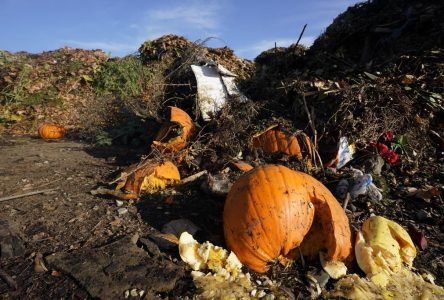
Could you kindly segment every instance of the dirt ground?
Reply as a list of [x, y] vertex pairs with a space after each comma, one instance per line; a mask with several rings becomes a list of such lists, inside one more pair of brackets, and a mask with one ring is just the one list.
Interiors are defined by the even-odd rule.
[[[145, 149], [133, 150], [113, 146], [98, 148], [79, 142], [66, 139], [50, 142], [34, 137], [21, 137], [3, 136], [0, 142], [0, 197], [25, 194], [30, 192], [50, 190], [46, 192], [0, 202], [0, 241], [2, 252], [1, 271], [9, 275], [18, 289], [13, 288], [4, 281], [0, 280], [0, 299], [70, 299], [121, 298], [131, 291], [144, 291], [145, 299], [192, 297], [195, 289], [186, 267], [179, 259], [176, 248], [162, 248], [162, 244], [150, 237], [169, 221], [180, 218], [188, 218], [202, 229], [195, 236], [200, 241], [209, 240], [216, 244], [223, 245], [222, 222], [223, 199], [207, 195], [197, 186], [179, 189], [173, 194], [159, 194], [143, 197], [135, 202], [126, 202], [119, 208], [114, 199], [92, 195], [90, 191], [113, 179], [120, 169], [137, 160]], [[354, 210], [348, 213], [352, 224], [358, 224], [371, 213], [381, 214], [404, 223], [414, 223], [427, 232], [428, 247], [419, 253], [414, 265], [419, 269], [433, 273], [437, 278], [437, 283], [442, 284], [444, 248], [440, 243], [443, 239], [442, 203], [430, 204], [411, 199], [399, 200], [368, 208], [366, 203], [354, 203]], [[271, 278], [279, 280], [290, 295], [307, 295], [306, 285], [300, 263], [288, 269], [275, 265], [267, 275]], [[423, 171], [434, 175], [438, 183], [443, 170], [433, 169]], [[118, 214], [121, 208], [126, 208], [127, 212]]]
[[[71, 299], [90, 299], [88, 293], [71, 277], [64, 273], [52, 272], [52, 266], [47, 266], [49, 272], [35, 272], [36, 258], [53, 253], [70, 253], [84, 261], [88, 260], [79, 250], [90, 249], [116, 241], [124, 237], [130, 237], [136, 235], [145, 236], [155, 229], [148, 224], [135, 204], [123, 204], [122, 208], [127, 208], [128, 212], [120, 215], [115, 200], [100, 198], [89, 194], [92, 189], [106, 180], [121, 165], [126, 165], [138, 154], [133, 150], [111, 148], [93, 148], [78, 142], [67, 140], [49, 142], [31, 137], [2, 137], [0, 148], [0, 197], [51, 189], [47, 192], [6, 201], [0, 202], [0, 219], [2, 223], [0, 230], [0, 242], [2, 249], [1, 269], [12, 277], [18, 288], [15, 292], [4, 281], [0, 281], [0, 299], [54, 299], [58, 298]], [[168, 214], [168, 210], [158, 205], [154, 207], [154, 215]], [[137, 271], [132, 278], [126, 278], [126, 283], [137, 278]], [[123, 255], [121, 259], [127, 263], [132, 259]], [[7, 258], [7, 256], [18, 256], [15, 258]], [[132, 252], [128, 246], [128, 255]], [[155, 285], [151, 291], [156, 292]], [[89, 257], [92, 253], [85, 253]]]

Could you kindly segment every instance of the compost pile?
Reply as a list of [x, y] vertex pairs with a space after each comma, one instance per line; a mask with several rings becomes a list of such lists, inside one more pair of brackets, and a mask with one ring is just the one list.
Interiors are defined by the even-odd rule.
[[[46, 52], [39, 54], [31, 54], [23, 52], [13, 54], [6, 51], [0, 51], [0, 92], [0, 103], [2, 107], [1, 124], [3, 129], [8, 128], [11, 132], [24, 133], [35, 131], [36, 121], [49, 117], [55, 121], [68, 125], [74, 125], [79, 123], [79, 115], [81, 108], [87, 106], [88, 101], [91, 96], [91, 92], [86, 83], [92, 79], [93, 74], [101, 64], [108, 59], [107, 55], [101, 50], [94, 51], [69, 48], [63, 48], [58, 50]], [[63, 113], [64, 110], [70, 112], [70, 114]]]
[[[274, 48], [261, 53], [253, 62], [239, 58], [228, 48], [207, 48], [204, 41], [191, 42], [180, 36], [168, 35], [142, 44], [136, 55], [120, 59], [109, 59], [100, 51], [63, 49], [38, 55], [2, 53], [0, 80], [2, 113], [1, 124], [5, 133], [30, 133], [45, 119], [64, 125], [73, 138], [85, 138], [102, 146], [139, 148], [130, 165], [121, 166], [86, 193], [117, 207], [120, 216], [134, 209], [149, 229], [139, 228], [132, 243], [148, 252], [154, 260], [181, 268], [172, 286], [151, 289], [141, 282], [136, 290], [121, 291], [121, 296], [138, 298], [187, 296], [208, 299], [225, 297], [262, 299], [331, 298], [390, 297], [417, 297], [430, 293], [439, 298], [443, 290], [434, 284], [443, 285], [444, 250], [440, 242], [444, 237], [443, 207], [444, 113], [444, 93], [443, 4], [439, 1], [371, 1], [351, 7], [336, 18], [309, 50], [296, 44], [286, 48]], [[269, 201], [259, 204], [261, 194], [273, 197], [298, 180], [303, 182], [302, 188], [311, 200], [300, 204], [305, 210], [295, 222], [304, 232], [301, 247], [265, 262], [254, 255], [270, 250], [254, 246], [250, 252], [241, 249], [258, 231], [235, 224], [242, 216], [235, 214], [246, 207], [236, 203], [250, 197], [262, 209], [278, 210], [277, 206], [269, 208]], [[236, 96], [228, 96], [208, 121], [203, 119], [199, 85], [191, 66], [217, 68], [222, 83], [225, 76], [234, 77], [241, 93]], [[94, 298], [106, 295], [86, 282], [89, 277], [67, 266], [74, 258], [47, 252], [47, 262], [54, 270], [63, 269]], [[399, 260], [393, 265], [389, 258], [382, 271], [368, 262], [370, 247], [379, 247]], [[338, 281], [339, 275], [317, 255], [320, 250], [327, 252], [328, 263], [346, 264], [349, 275]], [[108, 252], [116, 237], [111, 235], [95, 244]], [[31, 102], [38, 98], [63, 99], [63, 108], [47, 102]], [[277, 222], [274, 228], [262, 228], [264, 235], [282, 225]], [[251, 222], [253, 228], [261, 218], [254, 215]], [[393, 254], [390, 244], [404, 254]], [[329, 238], [321, 238], [327, 227]], [[341, 247], [339, 235], [346, 240]], [[32, 86], [23, 82], [32, 79]], [[84, 251], [96, 251], [85, 246]], [[237, 231], [234, 239], [229, 233]], [[306, 173], [292, 173], [289, 169]], [[394, 240], [383, 240], [392, 235]], [[404, 283], [412, 289], [403, 289]]]

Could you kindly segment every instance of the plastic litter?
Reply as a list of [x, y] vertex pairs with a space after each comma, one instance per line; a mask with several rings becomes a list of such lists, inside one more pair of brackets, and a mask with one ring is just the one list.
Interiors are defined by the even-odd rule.
[[335, 195], [341, 200], [345, 199], [347, 193], [350, 193], [351, 198], [354, 199], [361, 195], [366, 195], [370, 198], [372, 202], [376, 202], [381, 201], [383, 197], [379, 188], [373, 183], [373, 177], [369, 174], [365, 174], [360, 170], [352, 168], [353, 173], [353, 177], [349, 179], [342, 179], [338, 184], [335, 191]]
[[245, 102], [249, 99], [240, 92], [235, 82], [235, 79], [237, 75], [231, 72], [224, 67], [213, 62], [207, 62], [202, 65], [191, 65], [191, 68], [196, 78], [197, 84], [197, 101], [203, 120], [208, 121], [212, 119], [221, 109], [224, 105], [229, 97], [237, 97], [241, 102]]

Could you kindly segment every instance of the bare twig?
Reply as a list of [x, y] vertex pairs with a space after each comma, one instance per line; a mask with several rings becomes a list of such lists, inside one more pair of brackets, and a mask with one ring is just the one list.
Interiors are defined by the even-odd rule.
[[297, 47], [304, 33], [307, 26], [307, 24], [305, 24], [302, 30], [296, 43], [296, 45]]
[[300, 247], [298, 247], [298, 251], [300, 256], [301, 262], [303, 268], [304, 270], [306, 266], [304, 256], [303, 257], [302, 251]]
[[15, 290], [19, 289], [18, 288], [18, 285], [16, 281], [5, 271], [1, 268], [0, 269], [0, 278], [4, 280], [9, 286]]
[[56, 190], [59, 188], [51, 188], [53, 189], [48, 189], [36, 191], [31, 192], [17, 195], [8, 196], [0, 198], [0, 202], [11, 200], [19, 198], [21, 198], [33, 195], [44, 193]]
[[207, 174], [208, 172], [205, 170], [203, 170], [184, 179], [180, 182], [180, 185], [182, 185], [190, 183], [194, 181]]
[[151, 163], [152, 155], [154, 152], [152, 149], [145, 159], [140, 162], [139, 163], [137, 166], [128, 172], [122, 172], [117, 178], [110, 182], [108, 182], [108, 185], [110, 185], [122, 180], [124, 180], [129, 176], [134, 173], [138, 170], [144, 167], [150, 163]]
[[153, 85], [169, 86], [186, 86], [192, 88], [190, 87], [195, 87], [190, 85], [192, 84], [188, 83], [179, 83], [175, 84], [171, 83], [154, 83]]
[[152, 237], [159, 238], [170, 242], [177, 245], [179, 244], [179, 240], [175, 235], [170, 233], [171, 234], [158, 233], [154, 233], [149, 235]]
[[323, 170], [323, 165], [318, 152], [317, 137], [317, 131], [315, 127], [313, 117], [308, 108], [305, 96], [306, 95], [302, 94], [302, 97], [305, 110], [306, 111], [309, 122], [310, 127], [312, 131], [314, 139], [314, 153], [315, 151], [314, 160], [315, 166], [317, 169], [317, 164], [316, 162], [318, 158], [321, 167]]
[[347, 192], [346, 197], [344, 201], [343, 206], [344, 211], [345, 211], [348, 204], [351, 199], [350, 193], [348, 193]]

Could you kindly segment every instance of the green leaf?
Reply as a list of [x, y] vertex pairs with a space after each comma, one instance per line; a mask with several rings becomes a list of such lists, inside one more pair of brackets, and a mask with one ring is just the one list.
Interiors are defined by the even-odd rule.
[[85, 74], [86, 75], [82, 75], [82, 79], [86, 82], [92, 82], [93, 80], [94, 79], [90, 76]]

